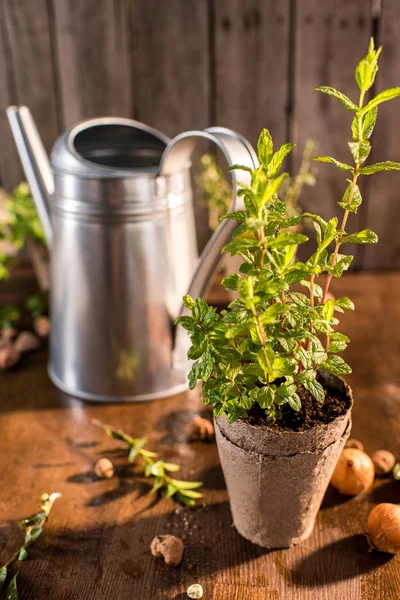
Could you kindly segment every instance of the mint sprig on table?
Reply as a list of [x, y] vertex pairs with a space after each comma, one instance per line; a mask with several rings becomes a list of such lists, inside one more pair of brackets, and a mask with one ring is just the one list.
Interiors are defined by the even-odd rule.
[[[354, 115], [351, 127], [352, 140], [348, 144], [354, 166], [330, 156], [321, 156], [313, 160], [333, 164], [342, 171], [350, 174], [345, 190], [338, 203], [344, 211], [341, 224], [335, 216], [327, 221], [317, 214], [290, 215], [287, 205], [278, 197], [288, 174], [280, 172], [284, 158], [292, 151], [293, 144], [285, 144], [275, 151], [272, 137], [267, 129], [262, 130], [258, 143], [259, 168], [252, 169], [246, 166], [234, 165], [231, 170], [242, 170], [248, 174], [248, 183], [239, 185], [238, 195], [243, 197], [244, 209], [226, 214], [222, 217], [238, 221], [231, 240], [222, 251], [243, 258], [239, 271], [227, 276], [221, 281], [226, 289], [237, 291], [240, 296], [219, 314], [201, 298], [184, 297], [185, 313], [175, 321], [188, 331], [192, 343], [187, 357], [194, 361], [188, 378], [191, 390], [201, 380], [204, 404], [213, 406], [215, 416], [225, 413], [229, 422], [246, 417], [255, 404], [262, 409], [269, 424], [282, 418], [282, 407], [287, 405], [295, 411], [301, 410], [300, 388], [305, 388], [317, 402], [324, 403], [325, 391], [318, 378], [319, 369], [338, 375], [351, 373], [351, 368], [340, 355], [350, 341], [347, 336], [337, 331], [338, 315], [346, 310], [354, 310], [354, 303], [346, 296], [333, 300], [328, 294], [332, 277], [340, 278], [349, 267], [354, 257], [340, 252], [346, 243], [375, 243], [377, 235], [369, 229], [350, 234], [345, 231], [350, 213], [356, 213], [363, 200], [358, 182], [360, 176], [383, 171], [400, 170], [400, 163], [387, 161], [365, 166], [365, 162], [371, 151], [370, 138], [376, 123], [378, 105], [400, 95], [400, 86], [382, 92], [365, 104], [365, 94], [372, 87], [378, 68], [380, 49], [376, 50], [372, 39], [367, 54], [358, 65], [355, 76], [360, 91], [357, 104], [333, 87], [324, 86], [316, 89], [337, 99]], [[304, 262], [296, 260], [297, 247], [309, 239], [304, 234], [294, 230], [304, 217], [311, 222], [315, 231], [317, 250]], [[317, 282], [323, 276], [323, 289]], [[297, 285], [307, 289], [303, 294]]]
[[[46, 523], [55, 500], [62, 495], [58, 493], [53, 493], [50, 495], [46, 493], [40, 497], [40, 511], [24, 519], [20, 524], [21, 528], [25, 530], [25, 539], [22, 545], [0, 569], [0, 590], [3, 589], [8, 580], [9, 568], [13, 563], [23, 561], [28, 558], [28, 549], [39, 537], [42, 533], [44, 524]], [[18, 600], [17, 581], [18, 572], [7, 582], [6, 595], [7, 600]]]
[[134, 438], [122, 431], [102, 423], [96, 419], [92, 419], [92, 423], [103, 430], [108, 436], [125, 444], [129, 450], [128, 457], [129, 463], [134, 463], [138, 457], [141, 457], [143, 464], [143, 473], [146, 478], [154, 477], [154, 483], [150, 493], [155, 493], [160, 490], [164, 490], [164, 498], [174, 497], [182, 503], [188, 506], [194, 506], [197, 499], [201, 498], [202, 494], [196, 490], [204, 484], [198, 481], [193, 482], [180, 480], [172, 478], [168, 473], [178, 472], [181, 469], [179, 465], [161, 460], [157, 460], [158, 454], [145, 448], [146, 438]]

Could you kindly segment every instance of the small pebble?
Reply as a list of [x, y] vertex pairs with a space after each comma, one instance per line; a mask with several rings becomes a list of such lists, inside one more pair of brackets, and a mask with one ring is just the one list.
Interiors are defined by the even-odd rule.
[[382, 476], [386, 475], [391, 472], [396, 462], [395, 456], [391, 452], [384, 450], [378, 450], [373, 454], [372, 458], [375, 468], [375, 472], [377, 476]]
[[201, 584], [193, 584], [188, 587], [187, 592], [187, 596], [192, 599], [199, 599], [203, 597], [203, 588]]
[[187, 437], [192, 440], [206, 440], [211, 438], [214, 434], [214, 429], [213, 425], [209, 420], [199, 416], [192, 419], [188, 424], [186, 429], [187, 433]]
[[97, 460], [94, 466], [94, 471], [97, 477], [101, 479], [109, 479], [113, 477], [115, 472], [113, 463], [107, 458], [101, 458]]
[[11, 327], [6, 327], [2, 330], [1, 335], [1, 342], [5, 343], [9, 343], [16, 335], [17, 334], [17, 330]]
[[20, 354], [33, 351], [39, 348], [40, 342], [38, 338], [32, 333], [28, 331], [22, 331], [15, 340], [14, 345], [15, 350]]
[[35, 332], [42, 338], [46, 338], [49, 336], [51, 324], [50, 326], [50, 319], [46, 316], [42, 316], [35, 319], [34, 320], [34, 324], [33, 324]]
[[5, 370], [9, 369], [15, 365], [20, 359], [20, 354], [16, 351], [12, 345], [6, 345], [0, 347], [0, 369]]
[[151, 554], [156, 557], [163, 557], [166, 564], [172, 566], [178, 566], [181, 562], [183, 557], [184, 545], [182, 539], [172, 535], [157, 535], [152, 541], [150, 547]]
[[362, 443], [362, 442], [355, 438], [349, 438], [346, 443], [345, 446], [345, 448], [354, 448], [364, 451], [364, 446]]

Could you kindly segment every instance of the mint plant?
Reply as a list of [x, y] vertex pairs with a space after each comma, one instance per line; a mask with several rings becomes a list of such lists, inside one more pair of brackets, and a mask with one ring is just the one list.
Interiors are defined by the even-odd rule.
[[[381, 49], [375, 50], [372, 38], [367, 53], [357, 67], [355, 77], [360, 91], [357, 104], [334, 88], [324, 86], [316, 89], [339, 100], [353, 116], [351, 128], [352, 140], [348, 144], [354, 166], [330, 156], [317, 156], [316, 161], [330, 163], [349, 175], [344, 193], [338, 204], [344, 211], [340, 225], [336, 216], [327, 221], [316, 214], [289, 215], [287, 206], [279, 197], [279, 191], [288, 174], [280, 172], [283, 161], [292, 149], [292, 144], [285, 144], [274, 152], [272, 137], [267, 129], [262, 130], [258, 143], [259, 166], [253, 170], [236, 164], [232, 169], [248, 171], [249, 184], [240, 184], [239, 195], [243, 197], [245, 209], [226, 214], [223, 218], [237, 220], [238, 225], [223, 252], [241, 256], [243, 260], [238, 273], [228, 275], [221, 282], [227, 290], [238, 290], [239, 297], [219, 314], [201, 298], [184, 297], [184, 304], [190, 313], [177, 318], [177, 322], [189, 332], [192, 344], [187, 357], [194, 361], [188, 377], [191, 390], [201, 379], [204, 404], [213, 406], [215, 416], [226, 412], [229, 422], [246, 417], [255, 404], [265, 411], [266, 421], [272, 424], [282, 416], [281, 407], [287, 403], [295, 412], [301, 409], [299, 389], [302, 385], [318, 403], [325, 402], [325, 391], [318, 378], [319, 369], [339, 375], [351, 373], [351, 368], [340, 355], [351, 340], [335, 328], [339, 322], [337, 315], [347, 310], [354, 310], [353, 302], [346, 296], [335, 300], [327, 297], [332, 277], [340, 278], [349, 267], [353, 257], [342, 252], [342, 247], [349, 242], [361, 244], [378, 242], [376, 234], [367, 229], [349, 235], [345, 230], [350, 213], [356, 213], [362, 202], [359, 177], [382, 171], [400, 170], [400, 163], [389, 161], [363, 166], [371, 151], [370, 138], [376, 123], [378, 105], [400, 95], [400, 87], [384, 90], [365, 104], [365, 95], [374, 83]], [[296, 247], [309, 239], [304, 234], [291, 230], [304, 218], [310, 219], [315, 231], [317, 249], [306, 262], [295, 261]], [[322, 275], [324, 279], [323, 289], [317, 282]], [[299, 291], [302, 285], [306, 293]]]

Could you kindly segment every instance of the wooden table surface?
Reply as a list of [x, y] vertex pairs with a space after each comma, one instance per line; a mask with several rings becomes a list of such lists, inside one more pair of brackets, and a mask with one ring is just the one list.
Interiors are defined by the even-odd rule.
[[[37, 499], [42, 492], [60, 491], [63, 497], [56, 503], [44, 533], [30, 552], [30, 560], [18, 565], [20, 600], [183, 600], [188, 585], [197, 581], [204, 586], [204, 600], [268, 600], [272, 599], [333, 600], [398, 600], [400, 596], [400, 558], [369, 551], [365, 533], [367, 515], [372, 506], [380, 502], [400, 502], [400, 481], [380, 480], [368, 493], [348, 500], [329, 488], [312, 535], [303, 545], [287, 550], [269, 552], [243, 540], [233, 528], [226, 490], [215, 443], [185, 443], [184, 425], [191, 416], [202, 410], [198, 391], [151, 403], [124, 405], [87, 404], [62, 394], [49, 381], [46, 372], [46, 349], [30, 356], [15, 370], [0, 375], [0, 565], [17, 549], [23, 537], [17, 521], [35, 511]], [[348, 379], [354, 390], [355, 400], [353, 434], [364, 442], [368, 453], [384, 447], [400, 457], [400, 274], [382, 275], [349, 275], [332, 287], [336, 296], [348, 295], [356, 302], [357, 311], [342, 318], [342, 328], [353, 340], [346, 353], [355, 373]], [[195, 509], [182, 508], [172, 500], [157, 500], [147, 494], [148, 485], [123, 467], [126, 461], [118, 446], [90, 423], [93, 417], [125, 430], [135, 436], [146, 436], [150, 447], [157, 449], [162, 457], [181, 464], [183, 477], [204, 480], [204, 501]], [[185, 540], [184, 560], [179, 568], [169, 567], [149, 553], [149, 545], [155, 534], [174, 533]], [[94, 461], [101, 456], [109, 456], [119, 467], [120, 476], [107, 481], [97, 481], [92, 472]]]

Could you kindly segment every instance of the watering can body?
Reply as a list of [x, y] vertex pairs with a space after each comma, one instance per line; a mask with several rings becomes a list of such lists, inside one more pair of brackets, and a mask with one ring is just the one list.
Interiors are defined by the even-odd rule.
[[[161, 133], [143, 124], [126, 119], [112, 118], [91, 119], [73, 127], [61, 136], [54, 146], [49, 164], [31, 115], [26, 107], [9, 107], [8, 114], [23, 166], [43, 224], [51, 254], [51, 328], [49, 374], [56, 386], [73, 396], [96, 401], [140, 401], [170, 396], [187, 388], [186, 379], [189, 364], [186, 355], [188, 338], [172, 325], [182, 311], [182, 296], [186, 293], [202, 296], [219, 261], [221, 248], [229, 238], [235, 222], [226, 220], [210, 241], [199, 259], [197, 251], [190, 175], [191, 155], [198, 137], [215, 141], [231, 164], [245, 164], [252, 167], [256, 164], [255, 154], [248, 142], [233, 132], [220, 128], [184, 133], [171, 141]], [[238, 209], [235, 185], [232, 209]]]

